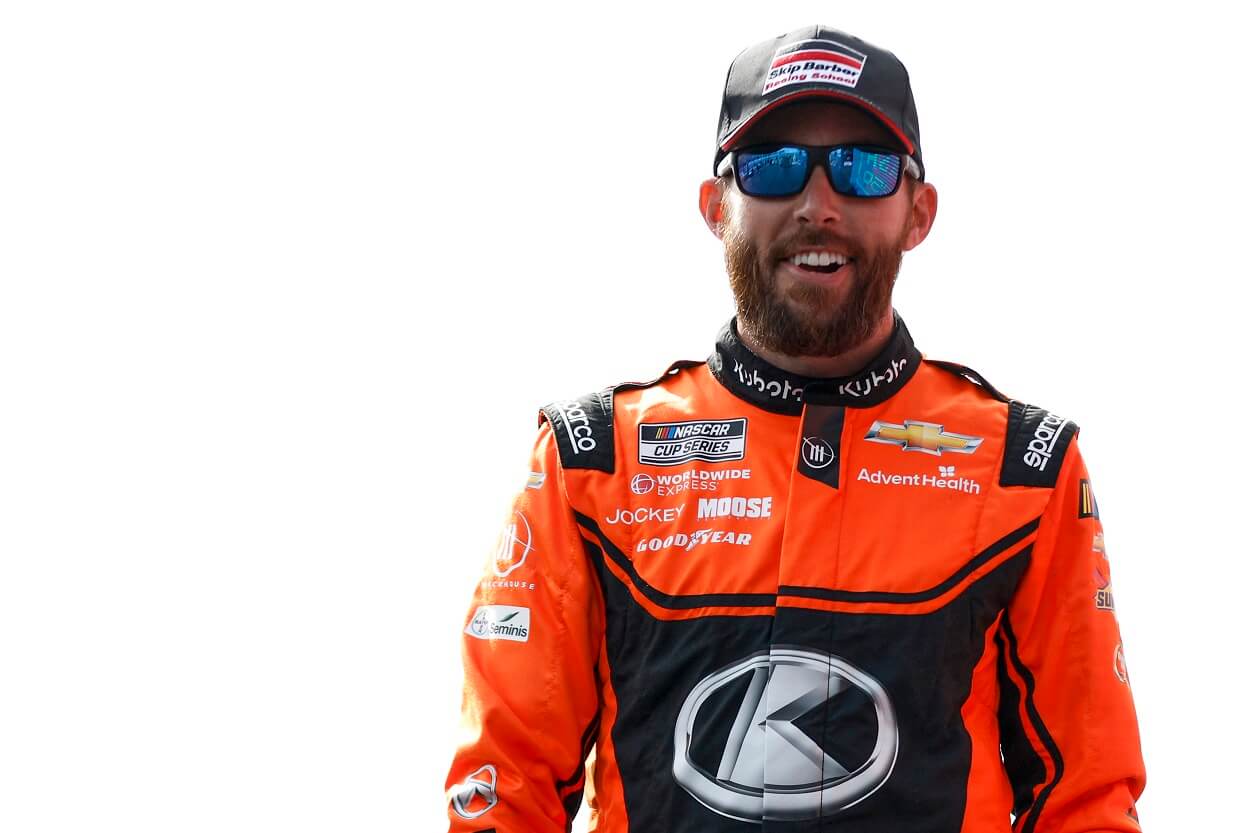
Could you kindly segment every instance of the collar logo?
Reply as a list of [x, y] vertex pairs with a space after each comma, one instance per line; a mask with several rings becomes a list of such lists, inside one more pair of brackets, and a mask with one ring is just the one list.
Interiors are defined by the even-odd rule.
[[[897, 720], [891, 700], [881, 683], [844, 659], [820, 652], [777, 647], [744, 659], [701, 680], [688, 695], [677, 718], [673, 772], [675, 780], [700, 803], [722, 816], [752, 823], [814, 820], [835, 815], [868, 797], [891, 777], [899, 747]], [[811, 714], [822, 715], [827, 725], [812, 721]]]
[[734, 364], [734, 373], [742, 385], [756, 390], [772, 398], [779, 398], [787, 401], [792, 400], [797, 402], [802, 400], [803, 387], [792, 385], [789, 379], [784, 378], [780, 381], [770, 379], [760, 374], [758, 369], [754, 368], [748, 370], [741, 360], [735, 359]]
[[881, 421], [875, 421], [865, 436], [866, 440], [885, 444], [898, 445], [905, 451], [916, 451], [938, 456], [945, 452], [953, 452], [967, 454], [973, 453], [984, 440], [980, 437], [946, 432], [943, 425], [919, 421], [905, 420], [902, 425]]

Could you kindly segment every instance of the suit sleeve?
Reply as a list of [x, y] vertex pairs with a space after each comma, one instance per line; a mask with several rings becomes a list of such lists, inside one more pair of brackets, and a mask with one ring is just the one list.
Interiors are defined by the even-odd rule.
[[447, 809], [452, 833], [493, 830], [503, 833], [564, 833], [580, 803], [585, 774], [584, 761], [596, 734], [599, 704], [596, 669], [603, 633], [602, 600], [568, 504], [553, 431], [547, 422], [542, 423], [532, 456], [529, 480], [516, 496], [497, 547], [474, 594], [463, 628], [464, 685], [462, 715], [463, 741], [456, 751], [447, 780]]
[[1000, 735], [1004, 764], [1012, 784], [1016, 833], [1087, 833], [1111, 831], [1139, 832], [1135, 803], [1145, 786], [1145, 773], [1127, 667], [1117, 619], [1102, 526], [1084, 462], [1074, 439], [1063, 462], [1059, 478], [1043, 515], [1029, 566], [999, 628]]

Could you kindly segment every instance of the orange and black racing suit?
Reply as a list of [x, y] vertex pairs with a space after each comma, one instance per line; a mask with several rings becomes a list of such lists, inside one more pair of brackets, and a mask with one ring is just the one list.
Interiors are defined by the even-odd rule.
[[1004, 396], [968, 367], [923, 358], [897, 315], [891, 341], [858, 375], [839, 379], [808, 379], [774, 368], [745, 349], [731, 321], [707, 362], [679, 362], [652, 383], [626, 385], [544, 407], [530, 471], [464, 624], [466, 742], [456, 752], [447, 783], [451, 831], [566, 832], [586, 788], [595, 832], [610, 833], [725, 833], [823, 831], [843, 833], [1066, 833], [1139, 830], [1134, 803], [1144, 787], [1144, 770], [1099, 515], [1071, 420]]

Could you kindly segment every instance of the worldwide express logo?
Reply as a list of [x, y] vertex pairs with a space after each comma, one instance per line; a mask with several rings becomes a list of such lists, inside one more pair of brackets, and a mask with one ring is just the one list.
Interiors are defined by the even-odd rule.
[[747, 419], [740, 418], [725, 420], [708, 420], [639, 425], [639, 463], [660, 466], [674, 466], [697, 460], [708, 462], [723, 462], [744, 459]]
[[654, 491], [658, 496], [671, 496], [690, 491], [718, 491], [721, 481], [750, 479], [752, 471], [748, 468], [716, 469], [711, 470], [697, 469], [687, 470], [670, 474], [658, 474], [654, 476], [644, 473], [634, 474], [630, 484], [632, 493], [639, 495], [645, 495]]

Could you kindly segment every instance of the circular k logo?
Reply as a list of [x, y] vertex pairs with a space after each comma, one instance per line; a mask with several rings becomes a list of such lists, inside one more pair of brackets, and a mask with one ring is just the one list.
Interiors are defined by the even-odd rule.
[[[702, 679], [687, 696], [676, 722], [673, 773], [678, 783], [703, 805], [723, 816], [757, 824], [767, 821], [796, 821], [830, 817], [867, 798], [890, 778], [898, 752], [899, 737], [894, 707], [880, 682], [839, 657], [809, 650], [777, 647], [751, 656]], [[709, 758], [708, 750], [721, 750], [719, 760]]]

